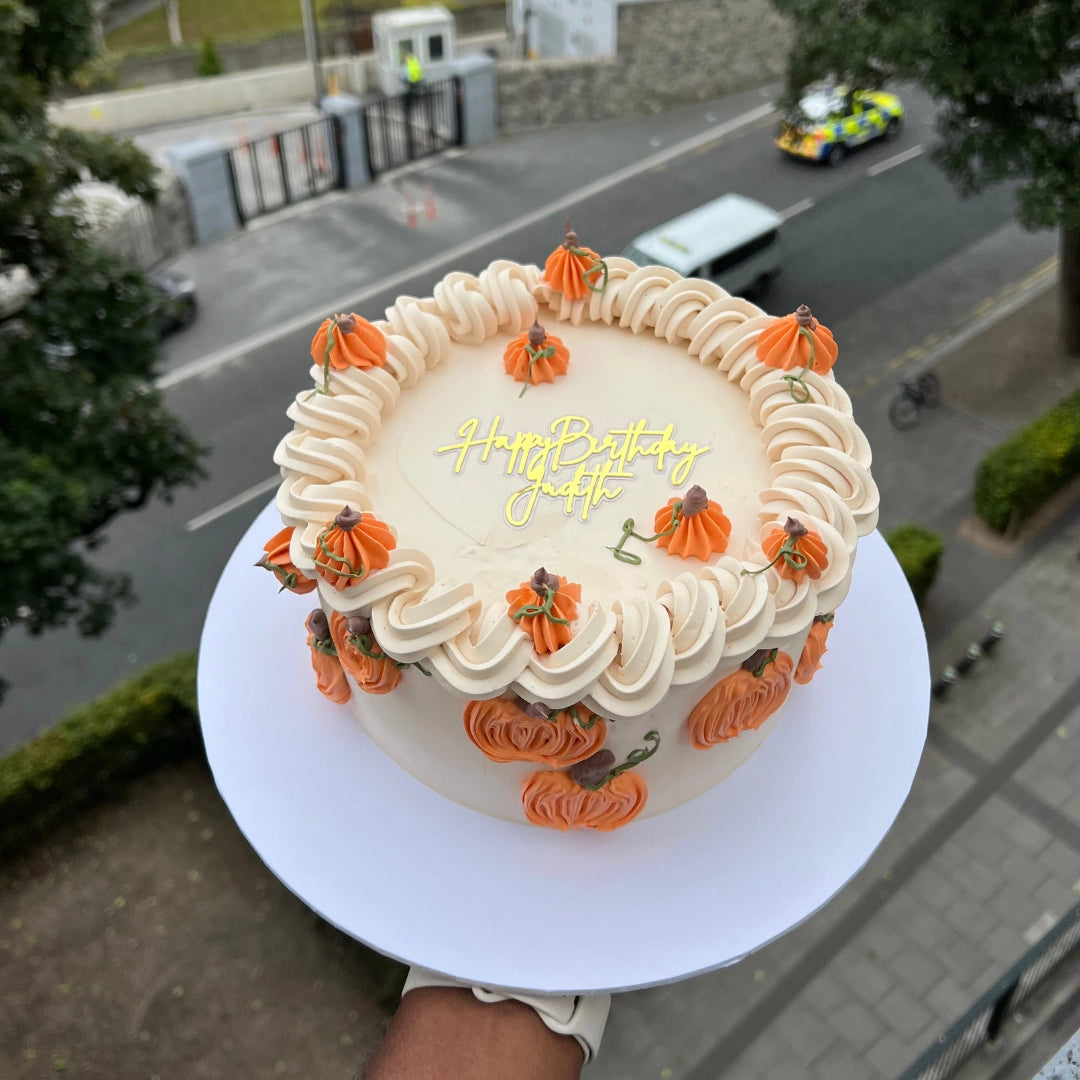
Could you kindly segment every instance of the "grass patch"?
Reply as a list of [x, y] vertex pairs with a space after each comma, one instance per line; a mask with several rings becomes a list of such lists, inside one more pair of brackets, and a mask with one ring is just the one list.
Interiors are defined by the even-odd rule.
[[[179, 15], [185, 47], [195, 47], [203, 38], [211, 38], [217, 44], [251, 43], [283, 34], [303, 31], [300, 0], [180, 0]], [[127, 54], [133, 52], [167, 50], [171, 49], [164, 7], [150, 11], [106, 35], [106, 47], [111, 53]], [[317, 0], [314, 5], [316, 20], [321, 30], [344, 26], [341, 0]], [[404, 6], [428, 6], [431, 0], [368, 0], [362, 12], [356, 4], [355, 15]], [[443, 5], [451, 11], [473, 6], [468, 0], [443, 0]]]
[[61, 724], [0, 759], [0, 858], [10, 854], [46, 834], [55, 823], [75, 811], [103, 801], [127, 781], [165, 764], [203, 752], [196, 710], [195, 655], [185, 654], [159, 663], [70, 714]]
[[927, 594], [936, 577], [945, 548], [943, 540], [937, 533], [913, 523], [907, 523], [895, 527], [886, 534], [886, 540], [898, 561], [921, 609]]

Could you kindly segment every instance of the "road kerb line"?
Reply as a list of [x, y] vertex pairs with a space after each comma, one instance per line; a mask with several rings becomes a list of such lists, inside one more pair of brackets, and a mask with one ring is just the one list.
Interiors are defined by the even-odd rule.
[[329, 312], [359, 307], [370, 299], [415, 277], [457, 262], [481, 248], [610, 189], [663, 163], [683, 156], [757, 122], [776, 111], [771, 101], [672, 145], [631, 165], [581, 187], [526, 214], [385, 278], [336, 298], [162, 375], [156, 381], [157, 389], [165, 390], [195, 377], [208, 374], [221, 366], [269, 343], [282, 335], [319, 323]]
[[1022, 307], [1054, 285], [1058, 263], [1057, 257], [1052, 257], [1026, 277], [1008, 286], [978, 304], [950, 330], [931, 335], [915, 346], [894, 357], [877, 373], [852, 390], [848, 395], [854, 400], [863, 396], [890, 376], [917, 362], [928, 369], [949, 354]]
[[922, 154], [925, 149], [920, 143], [883, 161], [871, 166], [867, 170], [867, 175], [873, 177], [916, 157]]
[[275, 488], [281, 483], [281, 474], [276, 474], [236, 495], [213, 508], [189, 520], [185, 525], [185, 530], [189, 532], [196, 531], [249, 502]]

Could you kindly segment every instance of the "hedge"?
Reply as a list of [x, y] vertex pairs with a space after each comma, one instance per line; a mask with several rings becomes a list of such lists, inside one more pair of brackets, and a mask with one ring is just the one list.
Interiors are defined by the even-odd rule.
[[0, 858], [41, 836], [62, 817], [102, 800], [124, 783], [167, 762], [203, 752], [196, 710], [195, 655], [185, 654], [158, 663], [71, 714], [56, 727], [0, 759]]
[[991, 528], [1000, 533], [1013, 529], [1028, 518], [1050, 498], [1080, 474], [1080, 389], [988, 453], [977, 468], [973, 496], [975, 511]]
[[886, 534], [886, 540], [897, 559], [912, 590], [918, 604], [921, 608], [927, 594], [936, 577], [945, 548], [943, 539], [936, 533], [911, 522], [895, 527]]

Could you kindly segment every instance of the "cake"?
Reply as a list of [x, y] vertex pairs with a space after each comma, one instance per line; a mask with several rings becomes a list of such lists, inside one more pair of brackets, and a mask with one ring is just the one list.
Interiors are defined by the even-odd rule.
[[311, 379], [287, 409], [294, 426], [274, 452], [283, 477], [275, 500], [284, 528], [266, 543], [260, 563], [287, 589], [312, 596], [305, 636], [320, 692], [344, 707], [393, 761], [439, 793], [478, 812], [533, 826], [608, 831], [688, 802], [725, 779], [757, 749], [777, 723], [794, 722], [849, 584], [859, 538], [875, 528], [878, 502], [868, 444], [834, 375], [837, 344], [807, 308], [776, 318], [709, 282], [593, 253], [569, 231], [542, 268], [497, 260], [477, 276], [451, 272], [426, 300], [401, 296], [378, 323], [345, 313], [327, 318], [313, 338]]

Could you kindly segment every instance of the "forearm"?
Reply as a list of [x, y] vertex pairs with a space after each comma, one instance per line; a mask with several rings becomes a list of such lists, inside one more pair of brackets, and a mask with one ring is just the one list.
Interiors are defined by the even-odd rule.
[[414, 990], [403, 997], [383, 1043], [367, 1071], [363, 1080], [578, 1080], [583, 1061], [583, 1051], [574, 1038], [550, 1031], [532, 1008], [514, 1000], [491, 1003], [480, 1003], [467, 988], [428, 987]]

